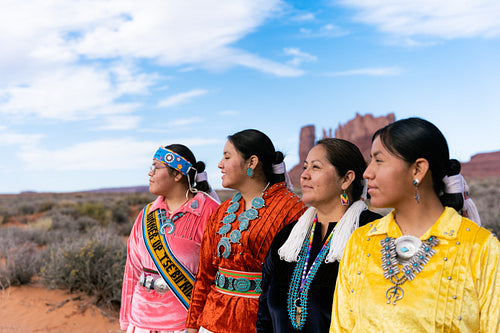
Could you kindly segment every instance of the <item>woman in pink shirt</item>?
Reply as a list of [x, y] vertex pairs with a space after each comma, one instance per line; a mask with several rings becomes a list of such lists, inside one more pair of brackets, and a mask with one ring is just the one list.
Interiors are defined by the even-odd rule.
[[136, 333], [149, 332], [184, 332], [188, 306], [195, 275], [198, 269], [200, 246], [204, 227], [209, 216], [218, 206], [218, 199], [213, 191], [214, 198], [206, 194], [210, 188], [206, 181], [205, 164], [196, 160], [192, 152], [184, 145], [174, 144], [164, 147], [160, 147], [154, 156], [150, 172], [149, 191], [158, 196], [156, 200], [145, 207], [137, 217], [128, 241], [127, 261], [124, 274], [120, 315], [121, 329]]

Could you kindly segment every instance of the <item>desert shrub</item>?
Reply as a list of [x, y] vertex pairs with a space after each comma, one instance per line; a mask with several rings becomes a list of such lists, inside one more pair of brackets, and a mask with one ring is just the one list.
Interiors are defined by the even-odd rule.
[[142, 193], [134, 193], [126, 195], [126, 201], [127, 205], [131, 206], [140, 205], [138, 206], [143, 206], [152, 201], [156, 198], [156, 196], [148, 192], [144, 192]]
[[114, 203], [111, 207], [111, 215], [112, 221], [119, 223], [125, 223], [129, 221], [130, 206], [124, 201], [120, 200], [120, 201]]
[[38, 231], [28, 228], [22, 228], [12, 227], [3, 229], [0, 238], [0, 287], [3, 288], [30, 283], [32, 278], [39, 273], [42, 263], [42, 253], [39, 248], [42, 243], [42, 237]]
[[75, 232], [79, 233], [83, 233], [88, 231], [101, 224], [97, 220], [88, 216], [81, 216], [77, 215], [75, 216], [66, 214], [59, 212], [52, 213], [49, 217], [53, 220], [49, 231], [58, 230], [65, 230], [69, 233]]
[[42, 284], [51, 288], [60, 288], [72, 291], [80, 291], [95, 296], [97, 305], [116, 309], [120, 304], [122, 279], [126, 258], [126, 245], [119, 236], [112, 235], [110, 231], [106, 230], [71, 241], [67, 241], [60, 244], [52, 244], [47, 249], [47, 259], [41, 270]]
[[79, 214], [90, 217], [98, 221], [103, 225], [105, 225], [110, 222], [111, 216], [111, 212], [106, 209], [103, 203], [99, 202], [85, 202], [77, 207], [76, 209]]
[[42, 246], [45, 244], [44, 235], [45, 231], [37, 228], [23, 227], [8, 227], [6, 228], [2, 228], [0, 235], [0, 249], [12, 245], [19, 245], [27, 243], [30, 243], [36, 246]]
[[30, 243], [13, 246], [3, 251], [3, 257], [4, 263], [2, 268], [0, 265], [0, 285], [3, 289], [8, 286], [15, 286], [30, 283], [33, 277], [39, 273], [42, 263], [42, 253], [34, 244]]
[[46, 200], [42, 202], [41, 202], [38, 207], [38, 212], [45, 212], [51, 210], [56, 204], [52, 201]]
[[495, 233], [497, 237], [500, 237], [500, 178], [486, 178], [484, 179], [476, 179], [468, 180], [470, 191], [469, 193], [476, 205], [478, 209], [483, 227], [484, 227]]

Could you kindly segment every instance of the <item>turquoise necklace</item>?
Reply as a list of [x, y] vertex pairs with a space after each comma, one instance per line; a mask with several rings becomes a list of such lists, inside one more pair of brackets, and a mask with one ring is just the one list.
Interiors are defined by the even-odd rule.
[[[223, 236], [220, 240], [217, 246], [217, 254], [220, 259], [221, 256], [227, 259], [231, 253], [231, 243], [236, 243], [240, 244], [241, 234], [243, 231], [247, 230], [251, 221], [258, 218], [258, 210], [265, 206], [265, 200], [261, 197], [270, 184], [268, 183], [262, 192], [261, 196], [252, 198], [251, 207], [237, 216], [236, 213], [240, 206], [239, 201], [241, 200], [242, 196], [240, 192], [237, 193], [232, 197], [231, 202], [224, 214], [228, 214], [219, 222], [224, 223], [217, 233]], [[233, 222], [237, 219], [239, 222], [238, 228], [231, 231]], [[229, 238], [226, 234], [230, 231]], [[223, 251], [221, 252], [222, 247]]]
[[303, 245], [299, 254], [299, 260], [296, 265], [293, 273], [287, 299], [287, 307], [289, 318], [294, 328], [298, 330], [302, 329], [305, 323], [308, 313], [307, 308], [308, 292], [311, 284], [320, 266], [323, 262], [330, 248], [330, 244], [333, 233], [333, 231], [330, 233], [321, 250], [314, 261], [309, 270], [307, 269], [314, 235], [315, 228], [317, 221], [317, 217], [315, 217], [311, 228], [309, 239], [305, 238]]
[[166, 210], [164, 209], [159, 209], [158, 212], [158, 217], [161, 225], [160, 230], [160, 234], [165, 235], [165, 228], [168, 227], [169, 229], [166, 233], [171, 234], [175, 231], [175, 226], [174, 222], [179, 218], [183, 216], [185, 214], [182, 212], [178, 213], [173, 216], [169, 218], [166, 217]]

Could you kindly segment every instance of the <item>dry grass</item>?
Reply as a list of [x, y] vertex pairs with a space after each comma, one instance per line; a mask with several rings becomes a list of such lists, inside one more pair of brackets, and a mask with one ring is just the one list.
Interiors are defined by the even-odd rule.
[[483, 179], [474, 179], [468, 180], [470, 190], [469, 194], [475, 203], [478, 209], [483, 227], [484, 227], [495, 233], [497, 237], [500, 237], [500, 178], [485, 178]]
[[[0, 289], [15, 285], [28, 283], [36, 278], [45, 286], [85, 292], [92, 296], [96, 303], [108, 309], [119, 308], [121, 289], [121, 282], [126, 256], [126, 239], [138, 213], [146, 203], [151, 202], [155, 197], [148, 193], [114, 193], [81, 193], [0, 195]], [[484, 226], [497, 235], [500, 235], [500, 178], [469, 179], [470, 194], [477, 206]], [[218, 195], [222, 201], [231, 198], [235, 191], [219, 190]]]

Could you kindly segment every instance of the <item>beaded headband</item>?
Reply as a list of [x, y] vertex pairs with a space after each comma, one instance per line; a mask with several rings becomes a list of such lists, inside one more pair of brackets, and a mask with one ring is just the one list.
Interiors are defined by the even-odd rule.
[[154, 156], [154, 160], [155, 159], [166, 164], [176, 170], [180, 172], [184, 175], [186, 175], [192, 167], [192, 164], [183, 157], [175, 152], [169, 149], [163, 147], [159, 147]]

